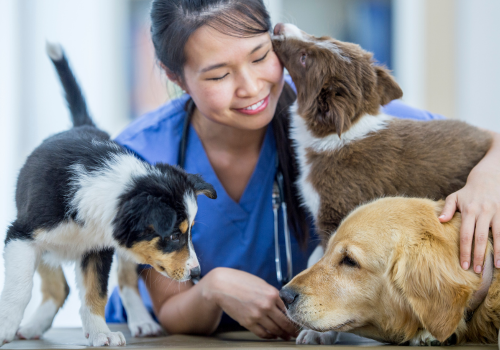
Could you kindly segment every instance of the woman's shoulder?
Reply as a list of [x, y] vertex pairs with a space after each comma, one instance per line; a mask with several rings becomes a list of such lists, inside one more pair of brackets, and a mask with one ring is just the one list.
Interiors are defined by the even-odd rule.
[[172, 100], [161, 106], [157, 109], [142, 116], [128, 125], [114, 140], [150, 163], [163, 162], [172, 163], [176, 154], [182, 131], [183, 123], [186, 113], [184, 107], [189, 98], [189, 95], [184, 95], [179, 98]]
[[445, 119], [445, 117], [441, 115], [437, 114], [421, 109], [416, 108], [409, 105], [400, 100], [393, 100], [388, 104], [382, 107], [382, 112], [385, 114], [402, 119], [409, 119], [421, 121], [437, 120], [441, 119]]

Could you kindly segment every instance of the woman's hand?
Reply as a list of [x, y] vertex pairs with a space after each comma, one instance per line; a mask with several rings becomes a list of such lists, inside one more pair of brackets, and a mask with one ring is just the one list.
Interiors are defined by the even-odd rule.
[[285, 315], [285, 307], [279, 296], [279, 291], [260, 278], [245, 272], [228, 268], [216, 268], [207, 274], [204, 278], [206, 283], [204, 287], [203, 295], [205, 299], [215, 303], [224, 311], [241, 325], [262, 338], [269, 339], [280, 337], [286, 340], [298, 335], [298, 329]]
[[460, 233], [460, 263], [463, 269], [467, 270], [470, 265], [471, 249], [473, 238], [475, 243], [473, 267], [476, 273], [480, 273], [482, 269], [490, 227], [492, 228], [494, 244], [494, 259], [496, 268], [500, 268], [500, 135], [493, 133], [493, 144], [485, 157], [469, 174], [465, 187], [447, 197], [445, 205], [439, 218], [441, 222], [450, 221], [457, 209], [462, 213], [462, 221]]

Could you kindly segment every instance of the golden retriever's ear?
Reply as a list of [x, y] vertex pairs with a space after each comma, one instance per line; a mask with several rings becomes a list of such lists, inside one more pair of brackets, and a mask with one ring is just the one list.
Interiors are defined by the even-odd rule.
[[437, 339], [442, 342], [452, 335], [463, 317], [465, 308], [473, 290], [473, 281], [459, 266], [458, 248], [455, 240], [447, 240], [444, 226], [432, 218], [435, 221], [430, 224], [424, 220], [420, 223], [422, 229], [419, 233], [403, 238], [404, 242], [396, 251], [391, 274], [392, 282], [408, 302], [424, 327]]
[[403, 95], [403, 91], [391, 75], [389, 70], [384, 67], [378, 66], [374, 66], [376, 71], [377, 79], [377, 89], [380, 99], [380, 105], [384, 106], [393, 100], [401, 98]]

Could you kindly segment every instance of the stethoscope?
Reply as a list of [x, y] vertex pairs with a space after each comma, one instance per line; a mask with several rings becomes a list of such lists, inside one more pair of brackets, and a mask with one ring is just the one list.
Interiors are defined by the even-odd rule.
[[[272, 203], [274, 219], [275, 260], [277, 281], [283, 286], [291, 280], [293, 275], [292, 256], [290, 234], [288, 226], [287, 208], [284, 195], [284, 191], [283, 176], [279, 168], [279, 163], [277, 155], [275, 164], [276, 168], [276, 173], [273, 185], [272, 198]], [[184, 169], [187, 144], [192, 112], [194, 111], [194, 104], [192, 100], [189, 100], [187, 110], [187, 114], [184, 121], [178, 155], [177, 164], [180, 167]], [[279, 240], [279, 234], [278, 213], [281, 206], [285, 240], [285, 245], [287, 268], [287, 273], [286, 278], [283, 274], [281, 266], [281, 258]]]

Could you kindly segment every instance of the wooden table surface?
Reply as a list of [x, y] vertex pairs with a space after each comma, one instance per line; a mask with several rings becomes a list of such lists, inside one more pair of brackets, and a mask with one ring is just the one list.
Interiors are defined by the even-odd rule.
[[[188, 350], [193, 349], [227, 349], [231, 348], [244, 349], [253, 349], [257, 348], [266, 349], [314, 349], [321, 350], [331, 348], [338, 350], [350, 349], [354, 346], [374, 346], [381, 350], [396, 350], [397, 346], [386, 345], [373, 341], [360, 338], [348, 338], [340, 344], [332, 346], [298, 346], [292, 341], [268, 341], [260, 339], [249, 332], [238, 332], [222, 333], [212, 337], [180, 335], [174, 335], [155, 338], [132, 338], [125, 324], [110, 324], [111, 331], [122, 331], [126, 338], [128, 344], [124, 349], [160, 349], [164, 348]], [[80, 328], [56, 328], [48, 331], [41, 340], [17, 340], [5, 345], [0, 349], [79, 349], [87, 347], [87, 342]], [[465, 345], [453, 347], [453, 350], [483, 348], [496, 348], [496, 345]]]

